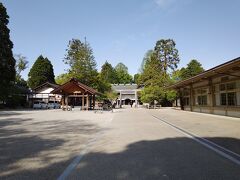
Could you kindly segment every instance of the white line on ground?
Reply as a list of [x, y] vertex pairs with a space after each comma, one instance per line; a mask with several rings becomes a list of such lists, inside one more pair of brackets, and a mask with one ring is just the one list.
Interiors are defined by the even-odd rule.
[[[158, 120], [159, 120], [177, 131], [185, 135], [185, 136], [190, 137], [192, 139], [201, 144], [204, 146], [216, 152], [217, 153], [222, 156], [237, 164], [237, 165], [240, 165], [240, 160], [236, 159], [239, 158], [240, 159], [240, 155], [236, 153], [233, 152], [204, 138], [200, 137], [192, 133], [188, 132], [187, 131], [181, 128], [180, 128], [156, 116], [153, 115], [150, 115]], [[226, 153], [222, 151], [225, 151], [228, 152], [229, 154]], [[214, 146], [218, 147], [219, 149], [215, 148]], [[236, 156], [237, 158], [234, 158], [233, 156]], [[221, 149], [220, 151], [219, 149]], [[228, 155], [231, 154], [231, 155]], [[233, 156], [230, 156], [233, 155]]]

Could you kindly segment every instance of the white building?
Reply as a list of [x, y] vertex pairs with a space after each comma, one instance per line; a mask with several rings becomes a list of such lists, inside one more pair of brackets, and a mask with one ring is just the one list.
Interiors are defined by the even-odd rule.
[[112, 90], [118, 93], [117, 103], [117, 107], [121, 107], [123, 105], [134, 105], [134, 107], [137, 107], [139, 103], [138, 96], [138, 92], [141, 91], [137, 84], [112, 84]]
[[38, 101], [43, 101], [47, 103], [50, 101], [56, 101], [60, 102], [61, 100], [61, 95], [57, 94], [52, 94], [51, 92], [56, 89], [59, 85], [48, 82], [45, 83], [33, 89], [31, 93], [28, 96], [28, 100], [30, 104], [30, 106], [32, 106], [33, 102]]

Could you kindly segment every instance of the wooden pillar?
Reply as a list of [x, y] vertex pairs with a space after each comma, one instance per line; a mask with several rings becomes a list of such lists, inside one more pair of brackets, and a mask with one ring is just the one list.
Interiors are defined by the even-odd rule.
[[89, 95], [87, 93], [86, 102], [86, 110], [88, 110], [89, 106]]
[[210, 104], [210, 113], [213, 113], [215, 104], [215, 100], [214, 89], [212, 82], [212, 78], [209, 78], [209, 83], [208, 81], [209, 85], [209, 96], [208, 96]]
[[82, 110], [84, 110], [84, 106], [85, 104], [84, 100], [85, 96], [84, 98], [84, 93], [82, 93]]
[[93, 110], [95, 107], [95, 95], [93, 95]]
[[180, 100], [180, 104], [181, 110], [184, 110], [184, 106], [183, 97], [180, 87], [178, 90], [178, 95]]
[[193, 87], [191, 83], [190, 86], [190, 110], [193, 111], [194, 100], [193, 91]]

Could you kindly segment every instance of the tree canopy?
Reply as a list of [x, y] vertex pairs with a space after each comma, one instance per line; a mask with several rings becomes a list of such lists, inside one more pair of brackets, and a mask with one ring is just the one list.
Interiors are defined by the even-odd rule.
[[111, 88], [110, 83], [109, 85], [106, 81], [102, 81], [100, 75], [97, 71], [96, 66], [97, 66], [93, 53], [93, 51], [88, 42], [83, 43], [78, 39], [73, 39], [69, 41], [69, 42], [66, 55], [65, 54], [64, 62], [69, 65], [68, 73], [64, 75], [59, 76], [57, 79], [59, 81], [64, 81], [71, 77], [77, 78], [80, 82], [98, 90], [98, 91], [103, 93]]
[[51, 63], [48, 59], [49, 58], [45, 58], [41, 55], [40, 55], [35, 62], [30, 70], [29, 74], [28, 75], [28, 83], [29, 87], [33, 89], [34, 88], [48, 81], [48, 82], [55, 83], [53, 67]]
[[128, 73], [128, 69], [127, 66], [122, 63], [118, 63], [115, 68], [116, 74], [117, 74], [117, 78], [118, 82], [117, 83], [121, 84], [125, 84], [132, 83], [133, 81], [133, 80], [132, 76]]
[[203, 68], [201, 63], [195, 59], [192, 60], [188, 63], [186, 68], [182, 68], [181, 70], [181, 74], [180, 76], [182, 80], [192, 77], [204, 71], [204, 68]]
[[174, 70], [176, 69], [178, 64], [180, 60], [178, 53], [178, 51], [175, 46], [176, 46], [176, 43], [171, 39], [162, 39], [158, 41], [157, 42], [154, 49], [154, 53], [156, 54], [156, 58], [160, 61], [163, 69], [164, 74], [165, 76], [170, 68], [170, 70]]
[[15, 73], [16, 75], [15, 68], [15, 59], [14, 59], [12, 51], [13, 45], [12, 41], [10, 39], [10, 31], [7, 26], [9, 22], [9, 17], [7, 13], [6, 9], [0, 1], [0, 88], [0, 99], [2, 100], [6, 99], [7, 96], [9, 91], [8, 92], [9, 87], [13, 85], [13, 83], [15, 80]]
[[55, 82], [60, 85], [61, 85], [67, 82], [71, 79], [71, 75], [67, 73], [64, 73], [59, 75], [55, 78]]
[[96, 67], [96, 63], [95, 59], [93, 55], [93, 51], [89, 44], [90, 43], [85, 42], [85, 43], [82, 42], [78, 39], [73, 39], [69, 41], [69, 42], [66, 55], [65, 54], [64, 62], [69, 65], [69, 75], [76, 78], [83, 83], [93, 87], [95, 85], [98, 73]]
[[145, 54], [140, 67], [139, 72], [139, 73], [143, 73], [143, 72], [145, 68], [146, 63], [149, 59], [150, 60], [151, 57], [154, 52], [153, 50], [148, 50]]
[[100, 76], [102, 80], [107, 82], [113, 84], [118, 82], [117, 76], [117, 72], [116, 71], [112, 66], [111, 64], [106, 61], [102, 66], [100, 74]]

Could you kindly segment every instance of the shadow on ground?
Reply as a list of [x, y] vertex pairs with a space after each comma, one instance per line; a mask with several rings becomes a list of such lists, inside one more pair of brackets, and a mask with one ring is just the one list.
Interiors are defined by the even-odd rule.
[[[239, 180], [240, 174], [239, 165], [237, 165], [190, 139], [185, 137], [180, 137], [176, 138], [169, 138], [151, 141], [140, 141], [128, 145], [125, 150], [113, 153], [105, 152], [91, 152], [84, 156], [81, 162], [69, 177], [69, 179], [82, 179], [86, 180], [121, 179], [133, 180], [144, 179], [149, 180], [153, 179], [160, 180], [221, 180]], [[93, 125], [84, 123], [78, 127], [70, 122], [73, 121], [67, 121], [63, 125], [60, 120], [50, 124], [46, 121], [40, 122], [32, 122], [32, 119], [9, 118], [0, 120], [0, 179], [57, 179], [74, 158], [74, 156], [70, 156], [62, 160], [54, 162], [47, 159], [41, 162], [43, 166], [37, 167], [31, 166], [31, 162], [23, 169], [16, 171], [21, 164], [17, 163], [24, 159], [32, 159], [33, 163], [36, 157], [43, 152], [54, 150], [65, 146], [66, 140], [59, 137], [51, 138], [44, 138], [39, 135], [33, 135], [23, 128], [16, 129], [13, 127], [22, 123], [29, 122], [37, 126], [43, 126], [47, 128], [35, 131], [40, 134], [45, 131], [45, 134], [52, 133], [56, 135], [74, 132], [85, 134], [94, 134], [100, 130]], [[207, 139], [217, 143], [226, 145], [236, 152], [240, 152], [240, 139], [221, 137], [204, 137]], [[68, 151], [72, 147], [65, 147]], [[63, 130], [65, 125], [66, 131]], [[3, 172], [9, 172], [6, 174]]]
[[[75, 157], [76, 153], [71, 153], [71, 149], [77, 143], [69, 143], [64, 136], [69, 136], [75, 132], [84, 136], [98, 132], [99, 128], [92, 124], [87, 124], [85, 120], [77, 126], [68, 121], [58, 120], [50, 122], [45, 121], [37, 122], [30, 118], [26, 119], [18, 118], [7, 118], [7, 115], [4, 119], [0, 119], [0, 179], [56, 179], [71, 161]], [[63, 154], [54, 154], [53, 152], [61, 153], [68, 150], [69, 148], [70, 152], [66, 152], [66, 158], [58, 159]], [[25, 126], [29, 128], [29, 124], [33, 127], [39, 127], [30, 132]], [[75, 148], [75, 151], [79, 152], [79, 148]], [[62, 152], [58, 150], [62, 148]], [[39, 167], [35, 165], [39, 165]]]
[[[150, 180], [148, 179], [179, 180], [223, 180], [229, 179], [234, 180], [239, 180], [240, 174], [240, 167], [237, 165], [199, 144], [189, 138], [167, 138], [167, 139], [151, 141], [142, 141], [131, 144], [127, 146], [125, 151], [113, 153], [90, 153], [86, 155], [76, 169], [68, 179], [92, 179], [96, 180], [107, 179], [143, 179]], [[215, 141], [228, 142], [228, 141], [239, 147], [240, 143], [240, 139], [224, 138], [219, 137], [215, 138], [207, 138]]]

